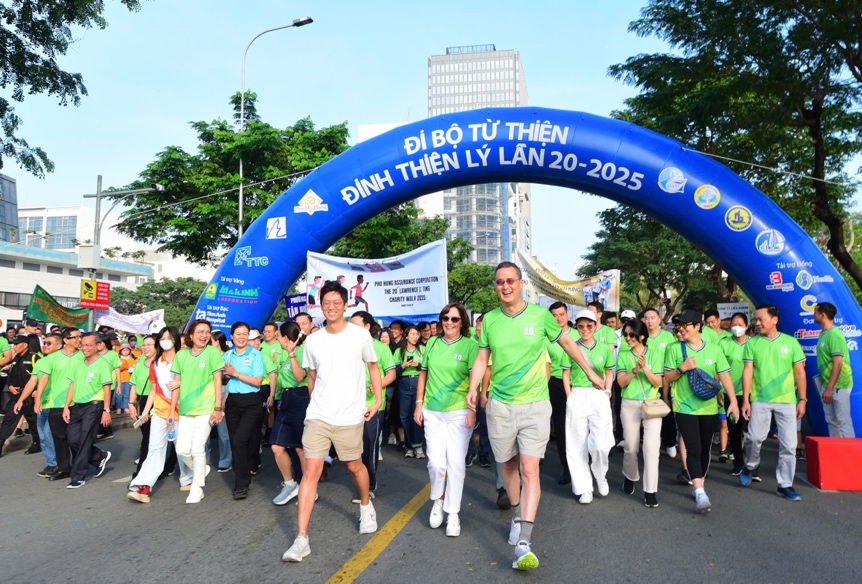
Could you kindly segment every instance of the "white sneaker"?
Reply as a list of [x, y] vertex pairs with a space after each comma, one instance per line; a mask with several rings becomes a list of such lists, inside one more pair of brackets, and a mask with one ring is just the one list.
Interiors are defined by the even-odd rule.
[[666, 448], [666, 451], [667, 455], [671, 458], [676, 458], [677, 454], [677, 450], [676, 446], [671, 446]]
[[609, 486], [607, 480], [603, 480], [598, 482], [597, 486], [598, 494], [603, 497], [608, 496], [609, 492]]
[[510, 532], [508, 538], [508, 545], [516, 545], [520, 537], [521, 527], [519, 522], [514, 518], [512, 518], [510, 526]]
[[201, 502], [205, 495], [202, 488], [191, 486], [190, 493], [187, 498], [186, 501], [187, 504], [195, 504]]
[[389, 445], [393, 445], [393, 446], [397, 445], [397, 439], [395, 434], [390, 434], [387, 443]]
[[593, 500], [593, 493], [590, 491], [587, 492], [579, 496], [579, 501], [578, 499], [579, 504], [585, 505], [590, 504]]
[[370, 534], [376, 532], [378, 528], [376, 517], [376, 513], [373, 504], [369, 501], [368, 507], [360, 505], [360, 517], [359, 534]]
[[460, 536], [461, 530], [460, 521], [459, 517], [457, 513], [450, 513], [447, 518], [446, 537], [456, 537]]
[[708, 497], [704, 491], [700, 493], [696, 493], [695, 497], [696, 505], [696, 511], [701, 514], [706, 513], [711, 511], [711, 503]]
[[443, 501], [439, 499], [433, 502], [432, 508], [430, 513], [429, 522], [431, 528], [435, 529], [441, 526], [443, 519]]
[[283, 553], [282, 557], [282, 561], [289, 562], [300, 562], [302, 559], [310, 554], [310, 549], [308, 537], [297, 536], [290, 548]]
[[418, 459], [425, 459], [426, 457], [423, 447], [420, 446], [415, 449], [415, 457]]
[[382, 461], [383, 460], [382, 451], [383, 450], [379, 450], [378, 453], [378, 461]]
[[530, 544], [525, 542], [521, 542], [516, 545], [515, 550], [515, 556], [511, 568], [524, 571], [537, 568], [539, 566], [539, 562], [535, 554], [531, 551]]

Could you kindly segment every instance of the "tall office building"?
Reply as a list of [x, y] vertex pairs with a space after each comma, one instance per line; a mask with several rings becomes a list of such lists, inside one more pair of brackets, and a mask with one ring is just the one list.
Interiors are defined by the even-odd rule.
[[[458, 237], [469, 241], [474, 247], [470, 261], [482, 264], [494, 265], [502, 261], [512, 259], [515, 249], [519, 248], [528, 255], [532, 255], [530, 232], [530, 185], [525, 183], [492, 183], [460, 187], [422, 197], [416, 202], [428, 217], [441, 215], [448, 219], [450, 226], [446, 234], [447, 239]], [[428, 60], [428, 117], [449, 113], [489, 107], [511, 107], [528, 105], [527, 89], [519, 54], [513, 50], [497, 50], [494, 45], [448, 47], [445, 54], [432, 56]]]

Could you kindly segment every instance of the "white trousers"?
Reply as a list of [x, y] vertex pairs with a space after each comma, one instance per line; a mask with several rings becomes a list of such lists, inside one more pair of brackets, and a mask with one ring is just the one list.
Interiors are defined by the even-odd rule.
[[[572, 491], [577, 497], [594, 489], [590, 469], [598, 482], [604, 481], [608, 468], [608, 454], [614, 443], [611, 406], [609, 397], [605, 393], [594, 388], [572, 388], [566, 404], [566, 455], [572, 482]], [[588, 462], [591, 456], [593, 463]]]
[[472, 428], [466, 428], [466, 418], [468, 410], [458, 410], [446, 412], [437, 412], [423, 408], [424, 426], [427, 454], [427, 464], [431, 485], [430, 500], [444, 499], [443, 510], [447, 513], [460, 513], [463, 490], [466, 473], [466, 458], [469, 442], [472, 435]]
[[205, 448], [209, 438], [211, 429], [210, 422], [210, 414], [194, 416], [180, 416], [176, 436], [176, 448], [178, 457], [192, 469], [192, 486], [201, 488], [205, 485], [206, 463], [206, 455]]
[[823, 404], [824, 412], [828, 427], [830, 437], [855, 438], [855, 434], [851, 414], [851, 407], [850, 400], [852, 389], [835, 389], [833, 392], [833, 399], [831, 404]]
[[130, 491], [136, 491], [138, 486], [146, 486], [153, 487], [164, 469], [168, 445], [167, 436], [167, 424], [166, 420], [157, 415], [153, 415], [150, 420], [150, 431], [147, 457], [143, 463], [139, 472], [129, 485]]
[[624, 448], [623, 473], [624, 477], [634, 482], [639, 480], [638, 454], [640, 445], [640, 430], [643, 425], [643, 453], [644, 460], [643, 489], [644, 493], [656, 493], [658, 488], [659, 464], [662, 418], [642, 419], [642, 400], [621, 399], [621, 420], [624, 438]]
[[774, 415], [777, 429], [779, 444], [779, 457], [776, 473], [777, 482], [779, 487], [791, 487], [795, 476], [797, 439], [796, 404], [753, 402], [751, 406], [749, 425], [745, 440], [745, 466], [749, 469], [754, 470], [760, 466], [762, 444], [767, 438], [770, 428], [772, 416]]

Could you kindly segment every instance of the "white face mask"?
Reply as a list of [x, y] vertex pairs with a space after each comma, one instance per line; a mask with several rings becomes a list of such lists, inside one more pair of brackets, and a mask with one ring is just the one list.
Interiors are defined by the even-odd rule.
[[166, 351], [172, 349], [174, 345], [172, 340], [168, 339], [164, 340], [160, 340], [159, 343], [161, 348]]
[[733, 336], [738, 338], [742, 336], [746, 333], [747, 328], [740, 326], [734, 326], [730, 328], [733, 335]]

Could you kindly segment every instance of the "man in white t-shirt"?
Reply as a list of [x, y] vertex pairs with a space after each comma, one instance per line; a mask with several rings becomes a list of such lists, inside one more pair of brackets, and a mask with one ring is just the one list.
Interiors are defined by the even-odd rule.
[[[282, 556], [283, 561], [300, 561], [311, 552], [307, 532], [325, 457], [333, 445], [352, 475], [361, 500], [359, 534], [369, 534], [377, 531], [376, 513], [369, 497], [369, 478], [367, 470], [361, 459], [364, 425], [367, 420], [373, 419], [382, 404], [381, 391], [382, 383], [371, 336], [366, 330], [345, 320], [344, 315], [348, 298], [348, 291], [336, 281], [326, 283], [320, 290], [321, 306], [327, 325], [317, 333], [308, 337], [304, 344], [303, 367], [308, 369], [308, 388], [310, 396], [302, 439], [306, 465], [298, 496], [298, 535], [292, 545]], [[371, 378], [371, 387], [376, 399], [373, 406], [366, 407], [366, 364]]]

